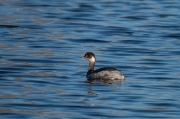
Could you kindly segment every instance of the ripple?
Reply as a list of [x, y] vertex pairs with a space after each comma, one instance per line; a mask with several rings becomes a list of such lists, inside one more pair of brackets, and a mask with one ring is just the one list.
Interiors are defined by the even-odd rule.
[[[83, 118], [139, 118], [180, 118], [179, 109], [179, 87], [179, 66], [180, 62], [179, 53], [179, 15], [179, 0], [169, 1], [150, 1], [146, 0], [142, 1], [120, 1], [116, 0], [86, 1], [79, 0], [69, 1], [45, 1], [41, 0], [33, 1], [4, 1], [0, 1], [1, 11], [1, 17], [0, 32], [1, 36], [0, 53], [0, 101], [0, 118]], [[87, 51], [95, 52], [97, 61], [95, 68], [99, 68], [109, 66], [115, 67], [123, 72], [126, 76], [126, 80], [122, 82], [114, 82], [110, 84], [99, 82], [92, 84], [85, 83], [87, 70], [88, 66], [88, 62], [81, 58]]]

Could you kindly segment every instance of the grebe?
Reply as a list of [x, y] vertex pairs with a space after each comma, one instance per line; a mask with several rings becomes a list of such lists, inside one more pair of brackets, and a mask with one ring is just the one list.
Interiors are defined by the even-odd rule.
[[94, 70], [94, 67], [96, 59], [94, 53], [90, 52], [88, 52], [84, 55], [84, 59], [90, 60], [89, 61], [89, 66], [88, 71], [86, 76], [89, 82], [95, 83], [92, 81], [97, 80], [105, 82], [117, 81], [124, 80], [125, 78], [123, 74], [118, 70], [114, 68], [110, 67], [101, 68], [96, 70]]

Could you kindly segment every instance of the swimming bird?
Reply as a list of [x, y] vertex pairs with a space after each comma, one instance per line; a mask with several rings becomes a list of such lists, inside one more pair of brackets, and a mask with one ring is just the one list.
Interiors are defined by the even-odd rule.
[[96, 61], [95, 54], [91, 52], [87, 52], [84, 56], [84, 60], [85, 59], [89, 61], [89, 66], [86, 77], [87, 77], [87, 78], [90, 83], [94, 83], [94, 80], [102, 81], [105, 82], [120, 81], [125, 79], [125, 77], [120, 71], [115, 68], [111, 67], [106, 67], [94, 70], [95, 63]]

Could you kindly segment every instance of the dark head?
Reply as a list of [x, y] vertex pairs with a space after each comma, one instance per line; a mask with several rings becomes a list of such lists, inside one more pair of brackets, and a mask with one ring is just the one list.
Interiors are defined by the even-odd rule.
[[91, 62], [95, 62], [95, 57], [94, 53], [90, 52], [88, 52], [84, 55], [84, 59], [86, 59], [90, 61]]

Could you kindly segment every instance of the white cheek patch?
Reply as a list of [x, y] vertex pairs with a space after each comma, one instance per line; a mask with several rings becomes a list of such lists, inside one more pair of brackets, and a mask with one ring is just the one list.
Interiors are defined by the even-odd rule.
[[95, 58], [93, 57], [88, 60], [91, 62], [95, 62]]

